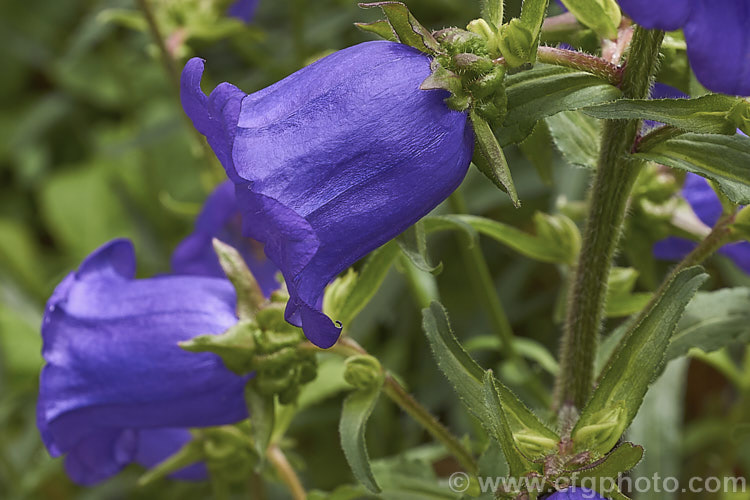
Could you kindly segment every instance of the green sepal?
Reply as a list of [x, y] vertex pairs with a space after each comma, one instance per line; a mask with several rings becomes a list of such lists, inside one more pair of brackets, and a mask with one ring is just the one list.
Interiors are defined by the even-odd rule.
[[507, 64], [511, 68], [518, 68], [525, 65], [534, 64], [540, 39], [541, 29], [546, 13], [548, 5], [548, 0], [524, 0], [520, 18], [514, 18], [508, 23], [500, 27], [497, 39], [498, 47]]
[[635, 416], [651, 383], [661, 370], [673, 332], [688, 303], [708, 276], [703, 271], [701, 267], [697, 266], [680, 271], [669, 283], [651, 305], [630, 328], [610, 358], [591, 398], [582, 411], [581, 416], [572, 433], [572, 438], [576, 451], [590, 451], [599, 456], [606, 454], [612, 449]]
[[372, 471], [369, 455], [367, 451], [365, 435], [367, 422], [376, 404], [382, 390], [384, 379], [382, 370], [378, 373], [376, 368], [380, 365], [374, 357], [357, 356], [353, 361], [347, 363], [347, 381], [355, 382], [355, 389], [345, 398], [342, 408], [339, 430], [342, 449], [356, 479], [372, 493], [379, 493], [381, 489]]
[[740, 130], [747, 135], [750, 135], [750, 103], [747, 99], [735, 98], [735, 103], [729, 111], [727, 115], [728, 119]]
[[[406, 5], [400, 2], [394, 1], [381, 1], [383, 2], [363, 3], [357, 4], [362, 8], [371, 8], [380, 7], [385, 15], [391, 27], [399, 42], [403, 44], [408, 45], [428, 54], [432, 55], [441, 52], [440, 45], [426, 28], [419, 23], [411, 13]], [[379, 30], [383, 30], [380, 26]]]
[[452, 94], [445, 101], [449, 108], [458, 111], [464, 111], [470, 107], [471, 103], [471, 97], [464, 88], [461, 78], [456, 74], [445, 68], [435, 59], [431, 64], [431, 73], [420, 85], [420, 90], [432, 90], [441, 89], [449, 91]]
[[618, 29], [621, 22], [621, 13], [620, 8], [615, 0], [562, 0], [562, 2], [569, 11], [584, 25], [596, 32], [600, 37], [613, 40], [617, 38], [618, 34]]
[[380, 20], [370, 23], [354, 23], [357, 28], [366, 32], [372, 33], [386, 40], [394, 42], [399, 42], [398, 36], [397, 36], [389, 22], [384, 20]]
[[576, 262], [582, 245], [582, 240], [579, 228], [571, 219], [564, 215], [560, 214], [553, 215], [540, 212], [536, 212], [533, 217], [534, 222], [538, 239], [542, 240], [545, 244], [556, 249], [556, 251], [559, 255], [564, 256], [562, 262], [566, 263], [571, 265]]
[[422, 222], [418, 221], [398, 236], [395, 240], [403, 253], [418, 269], [437, 275], [442, 271], [443, 267], [442, 261], [436, 264], [432, 263], [427, 253], [426, 233]]
[[639, 273], [635, 268], [626, 268], [614, 267], [611, 271], [608, 280], [606, 307], [606, 313], [607, 317], [619, 317], [628, 316], [642, 310], [647, 304], [651, 297], [651, 293], [646, 292], [638, 293], [633, 292]]
[[472, 110], [470, 116], [475, 134], [475, 152], [472, 160], [479, 170], [499, 188], [508, 193], [515, 207], [521, 207], [518, 197], [505, 156], [488, 122]]
[[735, 215], [734, 220], [731, 225], [732, 235], [735, 240], [745, 240], [750, 241], [750, 207], [745, 206]]
[[504, 0], [481, 0], [481, 13], [483, 18], [492, 26], [497, 27], [501, 26], [503, 22]]
[[257, 348], [255, 339], [258, 328], [257, 324], [251, 320], [240, 320], [223, 333], [216, 335], [202, 335], [186, 341], [179, 342], [180, 347], [190, 352], [211, 352], [221, 357], [224, 365], [231, 371], [241, 376], [255, 370], [254, 359]]
[[212, 241], [214, 250], [219, 260], [220, 265], [235, 288], [236, 292], [237, 300], [236, 308], [237, 314], [240, 319], [252, 318], [257, 312], [266, 302], [261, 289], [256, 280], [248, 268], [244, 259], [237, 250], [215, 238]]

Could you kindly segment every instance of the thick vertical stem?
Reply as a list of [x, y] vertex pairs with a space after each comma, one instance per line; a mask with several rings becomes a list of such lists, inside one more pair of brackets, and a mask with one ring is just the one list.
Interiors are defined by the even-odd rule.
[[[580, 408], [584, 405], [592, 389], [594, 361], [603, 314], [608, 278], [625, 217], [628, 199], [642, 163], [627, 156], [634, 144], [640, 120], [610, 120], [604, 124], [600, 155], [592, 192], [582, 248], [571, 284], [568, 307], [560, 354], [561, 370], [556, 389], [556, 403], [558, 408], [571, 403]], [[625, 98], [647, 98], [651, 78], [656, 69], [663, 32], [638, 27], [634, 34], [626, 67], [623, 75], [622, 90]]]

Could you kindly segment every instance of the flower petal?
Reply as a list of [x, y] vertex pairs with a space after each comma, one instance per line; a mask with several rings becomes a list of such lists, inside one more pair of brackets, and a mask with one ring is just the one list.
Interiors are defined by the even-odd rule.
[[696, 174], [691, 173], [687, 173], [682, 191], [682, 196], [686, 200], [700, 220], [710, 228], [714, 226], [720, 217], [723, 211], [722, 204], [714, 190], [705, 178]]
[[[180, 428], [161, 428], [159, 429], [143, 429], [138, 432], [138, 443], [134, 461], [147, 468], [154, 467], [177, 452], [193, 438], [188, 430]], [[171, 478], [189, 481], [200, 481], [207, 479], [208, 473], [205, 463], [196, 463], [170, 474]]]
[[[42, 324], [43, 355], [48, 364], [42, 370], [38, 407], [38, 424], [44, 441], [52, 454], [72, 453], [71, 463], [81, 471], [89, 466], [86, 457], [105, 455], [114, 451], [92, 447], [92, 435], [101, 432], [143, 428], [211, 426], [237, 422], [247, 417], [243, 394], [246, 377], [239, 377], [227, 370], [219, 358], [211, 353], [192, 353], [182, 350], [176, 343], [201, 334], [221, 333], [236, 322], [234, 289], [228, 281], [213, 278], [169, 276], [143, 280], [132, 280], [135, 264], [132, 244], [116, 239], [95, 252], [59, 285], [48, 304]], [[114, 434], [108, 434], [102, 445], [116, 442]]]
[[231, 181], [225, 181], [217, 187], [207, 200], [196, 221], [194, 232], [179, 244], [173, 253], [171, 263], [173, 273], [224, 278], [225, 274], [219, 263], [212, 244], [212, 239], [217, 238], [237, 249], [243, 257], [266, 297], [280, 286], [276, 278], [277, 268], [264, 254], [262, 244], [243, 235], [239, 208], [235, 196], [235, 187]]
[[238, 18], [246, 23], [250, 23], [254, 16], [258, 4], [258, 0], [235, 0], [229, 7], [227, 11], [227, 15]]
[[[688, 55], [692, 69], [700, 83], [710, 90], [729, 94], [746, 96], [750, 95], [750, 3], [745, 0], [690, 0], [691, 12], [684, 29]], [[675, 4], [689, 2], [674, 2]]]
[[653, 254], [656, 259], [671, 261], [680, 260], [689, 254], [698, 244], [694, 241], [683, 238], [670, 236], [655, 243], [653, 247]]
[[241, 90], [228, 83], [222, 83], [213, 90], [209, 96], [205, 95], [201, 89], [200, 84], [204, 68], [204, 61], [199, 58], [192, 58], [187, 63], [182, 73], [180, 98], [184, 109], [198, 131], [205, 136], [230, 177], [236, 181], [242, 181], [237, 177], [232, 177], [234, 170], [232, 163], [231, 152], [232, 142], [234, 138], [241, 100], [245, 95]]
[[617, 0], [623, 11], [634, 21], [645, 28], [652, 29], [658, 28], [667, 31], [677, 30], [683, 26], [687, 19], [693, 4], [693, 0]]

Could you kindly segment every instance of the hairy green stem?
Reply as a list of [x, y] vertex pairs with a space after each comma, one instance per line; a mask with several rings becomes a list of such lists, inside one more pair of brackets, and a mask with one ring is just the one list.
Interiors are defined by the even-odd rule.
[[[605, 122], [597, 170], [593, 185], [583, 244], [572, 279], [565, 325], [560, 348], [560, 374], [557, 380], [555, 399], [557, 409], [567, 405], [583, 406], [591, 393], [594, 370], [594, 362], [604, 310], [608, 278], [625, 217], [629, 195], [643, 162], [630, 156], [641, 120], [610, 120]], [[621, 87], [624, 97], [638, 99], [647, 98], [652, 76], [656, 69], [663, 32], [639, 27], [635, 30]]]

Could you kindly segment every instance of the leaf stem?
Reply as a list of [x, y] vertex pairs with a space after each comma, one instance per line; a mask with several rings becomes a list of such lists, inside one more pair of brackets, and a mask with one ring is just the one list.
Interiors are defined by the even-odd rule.
[[[433, 415], [412, 396], [404, 388], [390, 373], [386, 373], [384, 381], [384, 393], [395, 403], [400, 407], [437, 440], [442, 443], [468, 473], [477, 474], [478, 466], [471, 452]], [[368, 355], [367, 351], [351, 338], [343, 336], [330, 350], [343, 356], [360, 355]]]
[[[178, 102], [181, 110], [181, 102], [180, 98], [181, 86], [180, 74], [173, 55], [170, 51], [162, 34], [150, 3], [150, 0], [137, 0], [137, 3], [145, 18], [151, 38], [157, 46], [160, 54], [161, 61], [174, 95]], [[198, 131], [193, 125], [186, 113], [180, 111], [180, 114], [183, 118], [189, 129], [200, 146], [201, 155], [205, 157], [207, 161], [210, 175], [218, 182], [224, 179], [223, 167], [219, 166], [214, 154], [204, 137]]]
[[281, 449], [277, 444], [272, 444], [267, 451], [267, 457], [279, 475], [282, 480], [287, 486], [294, 500], [307, 500], [307, 494], [299, 478]]
[[[630, 156], [641, 120], [607, 120], [604, 125], [598, 166], [593, 186], [581, 252], [572, 279], [565, 325], [560, 347], [561, 368], [555, 391], [555, 402], [558, 410], [568, 405], [583, 407], [592, 389], [594, 359], [598, 344], [607, 290], [607, 282], [625, 217], [629, 195], [643, 162]], [[626, 98], [646, 98], [657, 64], [660, 47], [664, 33], [657, 30], [647, 30], [637, 26], [630, 49], [630, 55], [624, 71], [621, 88]]]
[[[506, 357], [512, 361], [522, 375], [524, 383], [532, 394], [542, 403], [546, 405], [550, 403], [548, 393], [533, 374], [525, 359], [517, 353], [514, 343], [514, 336], [512, 328], [495, 286], [486, 260], [479, 245], [470, 246], [460, 243], [460, 252], [476, 294], [484, 303], [484, 307], [494, 328], [501, 342], [501, 346]], [[449, 203], [455, 214], [468, 214], [468, 208], [464, 197], [459, 188], [449, 198]]]
[[623, 83], [623, 67], [613, 64], [602, 58], [577, 51], [545, 46], [539, 46], [537, 54], [537, 60], [542, 63], [550, 64], [572, 68], [590, 73], [618, 87]]

